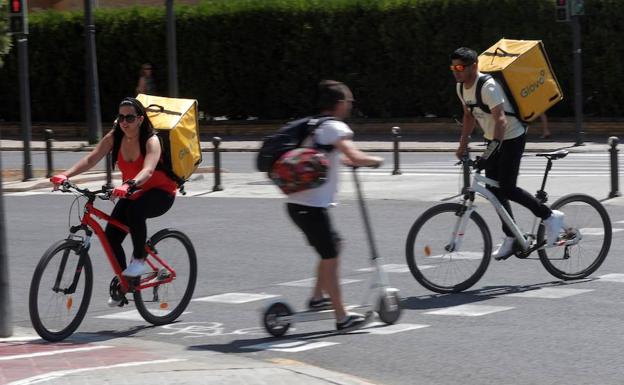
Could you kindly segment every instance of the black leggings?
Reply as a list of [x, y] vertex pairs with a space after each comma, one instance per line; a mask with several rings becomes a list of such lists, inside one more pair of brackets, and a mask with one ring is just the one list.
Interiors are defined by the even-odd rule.
[[[134, 249], [133, 254], [134, 258], [143, 258], [146, 256], [145, 245], [147, 233], [146, 219], [160, 216], [167, 212], [173, 204], [175, 197], [162, 190], [156, 189], [145, 191], [137, 200], [124, 199], [120, 199], [111, 213], [111, 217], [126, 225], [130, 228], [131, 237]], [[123, 271], [126, 267], [126, 258], [122, 245], [127, 233], [108, 223], [105, 232], [108, 240], [113, 250], [115, 256]]]
[[[524, 134], [519, 137], [503, 141], [499, 150], [489, 160], [486, 165], [486, 176], [499, 182], [500, 188], [488, 186], [487, 188], [495, 195], [513, 219], [513, 214], [508, 200], [516, 202], [530, 210], [535, 216], [545, 219], [551, 215], [552, 211], [545, 205], [540, 203], [536, 198], [526, 191], [516, 186], [521, 160], [524, 151], [526, 140], [526, 135]], [[503, 221], [502, 230], [508, 236], [513, 237], [513, 234]]]

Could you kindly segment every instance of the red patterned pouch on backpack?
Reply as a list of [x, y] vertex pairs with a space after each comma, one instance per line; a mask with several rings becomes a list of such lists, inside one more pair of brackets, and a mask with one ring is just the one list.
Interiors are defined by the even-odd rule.
[[327, 181], [327, 172], [330, 165], [325, 153], [313, 148], [305, 148], [301, 147], [289, 151], [282, 155], [275, 163], [269, 174], [272, 181], [286, 194], [290, 194], [318, 187]]

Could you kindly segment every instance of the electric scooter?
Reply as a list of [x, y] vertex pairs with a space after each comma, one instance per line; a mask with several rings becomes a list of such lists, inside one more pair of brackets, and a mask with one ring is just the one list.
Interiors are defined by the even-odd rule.
[[[352, 167], [353, 176], [371, 255], [371, 263], [373, 267], [373, 273], [370, 280], [369, 289], [360, 305], [348, 307], [349, 310], [367, 308], [366, 317], [369, 323], [374, 317], [376, 312], [380, 320], [387, 324], [393, 324], [397, 321], [401, 314], [399, 290], [389, 286], [389, 281], [386, 272], [384, 271], [382, 258], [378, 255], [368, 214], [357, 173], [357, 167]], [[312, 310], [296, 312], [285, 302], [277, 300], [271, 303], [263, 313], [263, 324], [268, 333], [276, 337], [284, 336], [292, 324], [300, 322], [308, 322], [335, 318], [334, 310], [328, 310], [316, 311]], [[368, 302], [372, 295], [376, 302], [372, 305]]]

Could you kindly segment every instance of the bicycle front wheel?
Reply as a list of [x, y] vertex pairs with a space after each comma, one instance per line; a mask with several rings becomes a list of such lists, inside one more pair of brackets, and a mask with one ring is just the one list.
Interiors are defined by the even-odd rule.
[[[559, 279], [568, 280], [585, 278], [597, 270], [604, 261], [610, 248], [612, 237], [612, 228], [609, 216], [603, 205], [593, 197], [582, 194], [572, 194], [561, 198], [554, 202], [551, 208], [561, 211], [565, 214], [564, 221], [564, 232], [561, 239], [574, 241], [576, 239], [577, 243], [567, 246], [550, 247], [538, 250], [540, 260], [548, 272]], [[545, 227], [541, 224], [538, 233], [538, 242], [542, 242], [545, 238]]]
[[[417, 219], [410, 230], [406, 244], [406, 255], [407, 263], [412, 274], [417, 281], [429, 290], [440, 293], [453, 293], [465, 290], [475, 284], [484, 274], [489, 264], [492, 245], [490, 232], [486, 224], [480, 215], [473, 211], [467, 221], [463, 235], [456, 237], [453, 233], [457, 223], [462, 220], [463, 206], [457, 203], [445, 203], [430, 208]], [[456, 247], [453, 243], [459, 239], [461, 243]]]
[[91, 261], [85, 251], [81, 257], [82, 242], [69, 240], [62, 240], [51, 246], [44, 254], [37, 265], [31, 282], [29, 294], [29, 311], [32, 324], [37, 333], [44, 339], [53, 342], [63, 340], [72, 334], [78, 327], [82, 321], [88, 308], [92, 291], [93, 277]]
[[[137, 310], [146, 321], [155, 325], [161, 325], [170, 323], [177, 319], [185, 310], [193, 295], [197, 274], [197, 264], [195, 250], [189, 238], [183, 233], [177, 230], [165, 229], [156, 233], [151, 239], [151, 243], [156, 255], [162, 260], [162, 264], [148, 254], [148, 260], [159, 269], [158, 275], [152, 279], [165, 281], [173, 277], [170, 282], [164, 282], [153, 287], [135, 291], [133, 295]], [[167, 267], [174, 271], [174, 275]]]

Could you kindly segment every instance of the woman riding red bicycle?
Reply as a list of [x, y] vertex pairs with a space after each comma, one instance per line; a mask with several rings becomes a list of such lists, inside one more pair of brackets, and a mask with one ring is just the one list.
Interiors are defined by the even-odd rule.
[[[161, 216], [171, 208], [175, 199], [177, 184], [163, 171], [156, 168], [161, 158], [161, 147], [159, 139], [155, 136], [153, 126], [145, 112], [144, 106], [136, 99], [128, 97], [121, 101], [113, 129], [104, 136], [95, 149], [63, 173], [51, 177], [50, 181], [57, 187], [68, 179], [90, 169], [109, 153], [112, 154], [113, 168], [116, 162], [121, 172], [123, 183], [112, 191], [113, 196], [120, 198], [110, 216], [129, 227], [134, 250], [132, 260], [126, 269], [126, 259], [122, 244], [127, 233], [109, 223], [106, 227], [105, 232], [119, 265], [124, 269], [122, 275], [129, 277], [138, 277], [153, 271], [145, 262], [146, 253], [145, 246], [147, 234], [146, 219]], [[110, 307], [119, 306], [123, 302], [110, 297], [108, 303]]]

